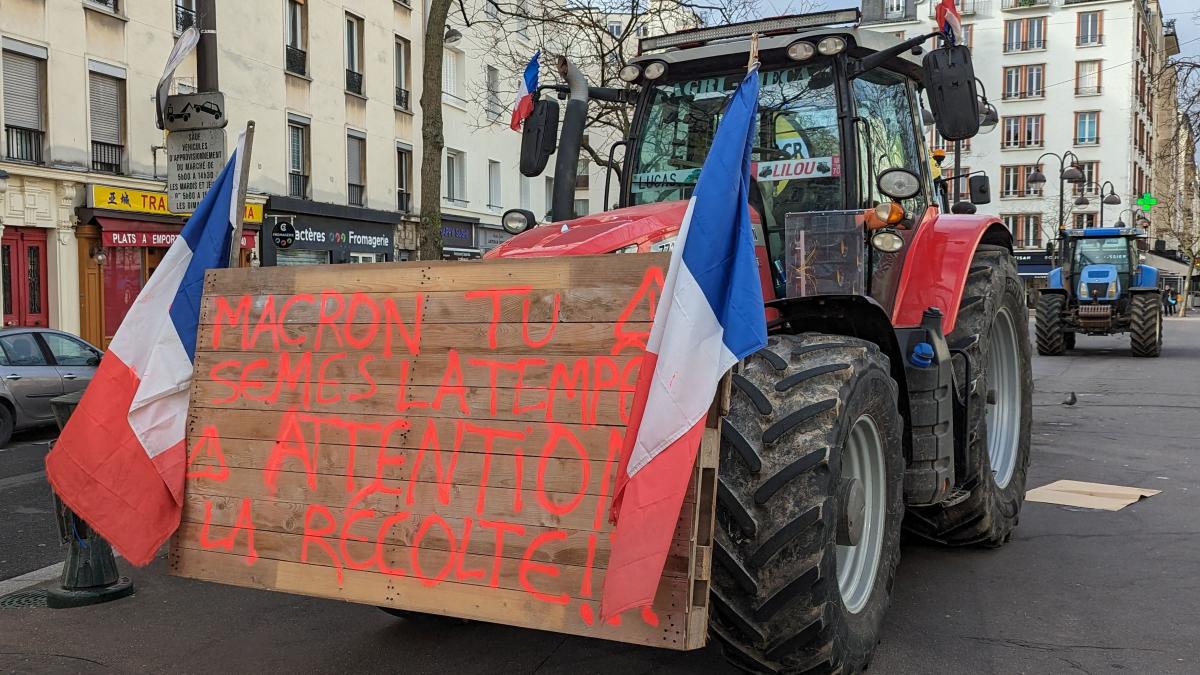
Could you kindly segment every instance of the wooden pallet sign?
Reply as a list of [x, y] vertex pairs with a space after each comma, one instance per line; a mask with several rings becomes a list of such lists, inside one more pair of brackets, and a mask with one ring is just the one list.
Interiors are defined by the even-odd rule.
[[171, 570], [179, 576], [676, 649], [702, 647], [706, 637], [720, 405], [714, 408], [653, 608], [600, 622], [599, 606], [610, 546], [609, 508], [637, 373], [669, 256], [654, 254], [501, 261], [292, 267], [214, 270], [205, 279], [188, 429], [189, 453], [183, 522], [171, 543]]

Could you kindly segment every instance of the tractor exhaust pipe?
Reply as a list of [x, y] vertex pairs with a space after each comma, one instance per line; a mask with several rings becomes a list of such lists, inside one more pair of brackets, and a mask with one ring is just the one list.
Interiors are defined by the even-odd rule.
[[563, 120], [556, 160], [552, 199], [551, 218], [555, 223], [575, 218], [574, 204], [579, 156], [589, 100], [588, 84], [582, 72], [565, 57], [559, 57], [558, 70], [569, 86], [569, 95]]

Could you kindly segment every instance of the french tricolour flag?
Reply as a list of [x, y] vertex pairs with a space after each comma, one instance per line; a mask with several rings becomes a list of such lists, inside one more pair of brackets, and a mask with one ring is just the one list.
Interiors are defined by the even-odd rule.
[[533, 110], [538, 83], [540, 50], [538, 50], [529, 61], [525, 68], [518, 86], [517, 96], [513, 108], [510, 126], [512, 130], [519, 131], [525, 119], [529, 117]]
[[954, 0], [941, 0], [936, 10], [936, 21], [947, 41], [951, 45], [961, 44], [963, 38], [963, 33], [960, 14]]
[[693, 467], [706, 417], [721, 378], [738, 360], [766, 345], [766, 324], [748, 207], [750, 152], [755, 126], [759, 85], [757, 68], [749, 72], [729, 101], [684, 217], [656, 311], [641, 368], [613, 504], [616, 526], [600, 609], [605, 620], [628, 609], [652, 605]]
[[244, 133], [236, 150], [147, 283], [123, 320], [83, 397], [46, 460], [47, 473], [54, 490], [67, 505], [135, 565], [147, 565], [180, 522], [187, 459], [185, 433], [202, 289], [206, 269], [228, 266], [233, 225], [241, 201], [237, 197]]

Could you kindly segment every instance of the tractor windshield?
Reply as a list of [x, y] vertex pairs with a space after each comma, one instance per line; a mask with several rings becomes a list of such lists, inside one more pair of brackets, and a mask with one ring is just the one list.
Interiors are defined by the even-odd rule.
[[1075, 258], [1076, 268], [1081, 270], [1084, 266], [1099, 264], [1110, 264], [1115, 266], [1118, 273], [1128, 273], [1130, 269], [1130, 253], [1128, 240], [1122, 237], [1102, 238], [1085, 238], [1079, 239], [1075, 246]]
[[[834, 80], [830, 63], [814, 63], [760, 71], [759, 132], [752, 150], [753, 170], [760, 194], [764, 213], [772, 221], [777, 206], [787, 203], [787, 211], [821, 211], [841, 208], [843, 198], [839, 132]], [[631, 178], [631, 204], [641, 204], [690, 198], [728, 98], [744, 75], [736, 73], [728, 75], [693, 79], [655, 85], [651, 89]]]

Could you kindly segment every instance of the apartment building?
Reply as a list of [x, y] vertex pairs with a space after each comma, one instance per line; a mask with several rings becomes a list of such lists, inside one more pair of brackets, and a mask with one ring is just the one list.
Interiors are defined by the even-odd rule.
[[[964, 26], [965, 39], [973, 52], [976, 75], [1001, 118], [995, 129], [964, 142], [962, 164], [973, 171], [984, 170], [991, 178], [994, 202], [984, 209], [1000, 215], [1024, 252], [1022, 270], [1027, 275], [1045, 274], [1044, 246], [1053, 239], [1060, 223], [1077, 227], [1112, 225], [1146, 193], [1154, 194], [1153, 155], [1155, 105], [1170, 103], [1155, 100], [1151, 79], [1172, 52], [1157, 0], [957, 0]], [[935, 0], [863, 0], [864, 25], [869, 29], [911, 36], [935, 30]], [[1066, 184], [1066, 208], [1061, 215], [1058, 207], [1060, 164], [1052, 152], [1077, 165], [1086, 180], [1080, 184]], [[1048, 177], [1044, 185], [1032, 184], [1026, 179], [1036, 166]], [[1101, 191], [1117, 193], [1121, 205], [1102, 205]], [[930, 126], [930, 145], [946, 147]], [[1086, 197], [1087, 205], [1074, 205], [1079, 196]]]

